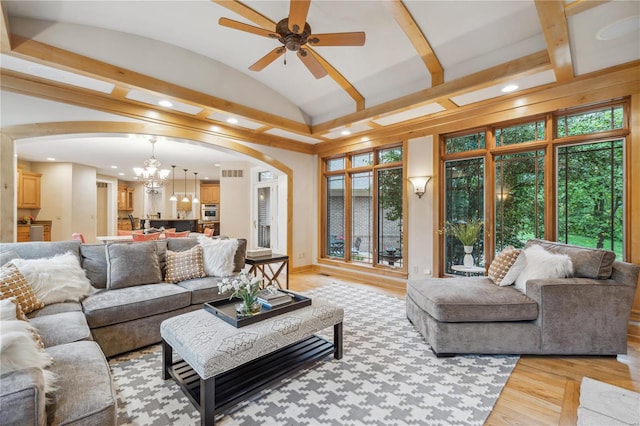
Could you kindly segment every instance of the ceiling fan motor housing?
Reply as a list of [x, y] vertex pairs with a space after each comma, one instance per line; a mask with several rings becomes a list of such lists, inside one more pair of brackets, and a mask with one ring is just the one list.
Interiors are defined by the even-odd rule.
[[279, 40], [288, 50], [292, 51], [296, 51], [300, 50], [301, 46], [306, 44], [311, 33], [311, 29], [308, 23], [306, 23], [303, 31], [299, 34], [294, 33], [289, 29], [288, 24], [288, 18], [285, 18], [277, 23], [276, 27], [276, 31], [280, 36]]

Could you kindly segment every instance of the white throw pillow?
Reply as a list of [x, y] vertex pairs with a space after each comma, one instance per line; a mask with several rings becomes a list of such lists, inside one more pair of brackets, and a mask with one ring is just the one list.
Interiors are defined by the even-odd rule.
[[240, 242], [236, 239], [212, 239], [201, 235], [198, 240], [203, 249], [203, 262], [204, 270], [207, 276], [227, 277], [232, 275], [235, 268], [234, 257]]
[[81, 266], [78, 258], [70, 252], [49, 258], [31, 259], [14, 259], [12, 262], [24, 276], [33, 289], [35, 293], [46, 305], [67, 301], [77, 301], [95, 291]]
[[541, 245], [533, 245], [523, 251], [526, 261], [526, 266], [517, 277], [515, 281], [515, 288], [526, 294], [526, 281], [533, 279], [562, 278], [572, 276], [573, 272], [573, 266], [569, 256], [560, 254], [553, 254], [547, 251]]
[[16, 320], [10, 320], [0, 322], [0, 327], [3, 331], [0, 334], [0, 374], [32, 367], [40, 369], [44, 375], [45, 383], [45, 394], [55, 389], [54, 383], [56, 378], [55, 374], [45, 369], [52, 363], [52, 358], [43, 350], [38, 345], [32, 336], [37, 330], [26, 321]]

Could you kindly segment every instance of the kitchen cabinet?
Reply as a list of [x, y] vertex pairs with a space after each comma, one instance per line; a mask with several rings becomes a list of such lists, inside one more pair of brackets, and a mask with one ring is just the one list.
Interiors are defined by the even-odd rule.
[[133, 203], [134, 188], [129, 187], [125, 184], [118, 184], [118, 210], [125, 211], [130, 211], [134, 210]]
[[200, 204], [219, 204], [220, 200], [220, 187], [219, 183], [212, 184], [208, 183], [201, 183], [200, 188]]
[[130, 231], [132, 230], [131, 223], [131, 222], [128, 218], [126, 219], [118, 219], [117, 225], [117, 229], [119, 230], [123, 230]]
[[[31, 241], [30, 231], [31, 227], [31, 224], [17, 224], [17, 242], [26, 242]], [[51, 241], [51, 221], [35, 221], [32, 225], [43, 225], [43, 241]]]
[[183, 199], [179, 197], [178, 198], [177, 207], [176, 207], [178, 211], [191, 211], [192, 209], [192, 200], [191, 196], [187, 196], [188, 200], [189, 201], [183, 201]]
[[17, 206], [18, 208], [33, 209], [39, 209], [41, 202], [41, 173], [28, 172], [18, 168], [17, 184], [18, 188], [18, 195]]

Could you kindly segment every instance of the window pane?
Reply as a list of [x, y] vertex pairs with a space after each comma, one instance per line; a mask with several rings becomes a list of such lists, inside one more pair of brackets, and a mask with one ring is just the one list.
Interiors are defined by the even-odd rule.
[[500, 156], [495, 158], [496, 178], [495, 233], [495, 244], [496, 252], [500, 251], [505, 247], [511, 245], [517, 248], [522, 248], [527, 240], [534, 238], [544, 238], [544, 150], [530, 152]]
[[327, 251], [326, 255], [332, 257], [344, 258], [345, 203], [345, 177], [342, 175], [327, 177], [327, 233], [326, 237], [327, 245]]
[[402, 161], [402, 147], [394, 148], [383, 150], [378, 151], [378, 164], [385, 164]]
[[370, 263], [372, 262], [372, 251], [373, 217], [373, 211], [372, 172], [361, 173], [353, 174], [351, 180], [351, 206], [352, 210], [351, 215], [352, 228], [351, 237], [351, 260], [356, 261]]
[[354, 155], [351, 158], [352, 163], [351, 167], [355, 168], [360, 167], [371, 166], [373, 163], [373, 156], [371, 152], [367, 153]]
[[483, 132], [476, 133], [465, 135], [445, 138], [445, 143], [446, 153], [450, 153], [463, 152], [478, 149], [485, 148], [485, 133]]
[[545, 120], [539, 120], [539, 121], [515, 125], [510, 127], [496, 128], [495, 130], [496, 146], [501, 146], [526, 142], [545, 140]]
[[378, 195], [378, 263], [401, 269], [403, 261], [402, 256], [403, 251], [402, 234], [403, 196], [402, 168], [379, 169], [377, 173]]
[[596, 110], [569, 115], [561, 115], [557, 117], [557, 133], [558, 137], [565, 137], [623, 128], [624, 119], [624, 111], [622, 106], [614, 106]]
[[[484, 158], [479, 158], [469, 159], [445, 162], [445, 221], [452, 223], [465, 222], [469, 220], [484, 218]], [[445, 234], [445, 272], [451, 274], [464, 274], [464, 273], [452, 271], [451, 265], [463, 265], [463, 259], [465, 254], [463, 246], [458, 240], [450, 235]], [[480, 266], [484, 265], [484, 255], [483, 232], [482, 230], [473, 249], [474, 265]]]
[[258, 172], [258, 180], [259, 182], [270, 181], [275, 179], [275, 176], [273, 172], [269, 171]]
[[623, 182], [624, 178], [623, 139], [614, 141], [590, 143], [557, 148], [557, 156], [558, 178], [557, 182], [558, 216], [558, 241], [583, 246], [616, 251], [617, 260], [623, 260], [623, 243], [624, 195]]
[[341, 158], [330, 159], [326, 161], [327, 169], [327, 171], [331, 171], [342, 170], [345, 168], [345, 158], [343, 157], [339, 157]]

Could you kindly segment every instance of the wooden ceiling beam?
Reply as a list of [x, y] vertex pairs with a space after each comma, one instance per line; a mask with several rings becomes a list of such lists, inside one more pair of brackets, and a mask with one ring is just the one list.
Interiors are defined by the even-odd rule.
[[[331, 78], [354, 100], [356, 107], [356, 111], [364, 110], [365, 104], [364, 98], [350, 82], [326, 60], [309, 45], [306, 45], [305, 48], [312, 53], [315, 58], [318, 59]], [[249, 20], [265, 29], [275, 30], [276, 24], [265, 16], [236, 0], [210, 0], [213, 2]]]
[[549, 56], [551, 60], [556, 78], [558, 82], [566, 82], [574, 78], [568, 28], [564, 6], [564, 2], [559, 1], [539, 0], [535, 0], [535, 4], [545, 39]]
[[552, 68], [547, 51], [541, 51], [458, 79], [390, 101], [332, 120], [312, 126], [312, 134], [322, 134], [339, 127], [375, 116], [380, 116], [398, 112], [400, 110], [417, 105], [446, 99], [467, 92], [493, 86], [512, 79], [534, 74]]
[[310, 129], [308, 125], [209, 95], [135, 72], [49, 45], [25, 38], [12, 35], [14, 48], [11, 54], [32, 61], [60, 68], [65, 70], [112, 83], [122, 88], [143, 90], [162, 97], [168, 96], [185, 103], [199, 105], [205, 108], [211, 108], [221, 110], [264, 124], [277, 126], [302, 135], [309, 135]]
[[[315, 150], [314, 146], [309, 144], [263, 133], [258, 134], [251, 130], [241, 129], [207, 121], [175, 112], [162, 110], [127, 100], [116, 99], [109, 95], [33, 77], [5, 69], [0, 69], [0, 87], [4, 90], [79, 106], [131, 118], [149, 123], [170, 125], [175, 127], [197, 131], [229, 139], [298, 152], [311, 155]], [[218, 127], [221, 131], [213, 131], [214, 126]]]
[[434, 86], [444, 83], [444, 70], [440, 62], [425, 36], [402, 1], [400, 0], [393, 0], [385, 3], [390, 10], [394, 18], [415, 48], [431, 75], [431, 85]]
[[0, 3], [0, 11], [2, 15], [1, 17], [2, 19], [0, 22], [0, 52], [5, 53], [11, 51], [11, 40], [10, 35], [9, 20], [7, 11], [5, 6], [1, 0]]

